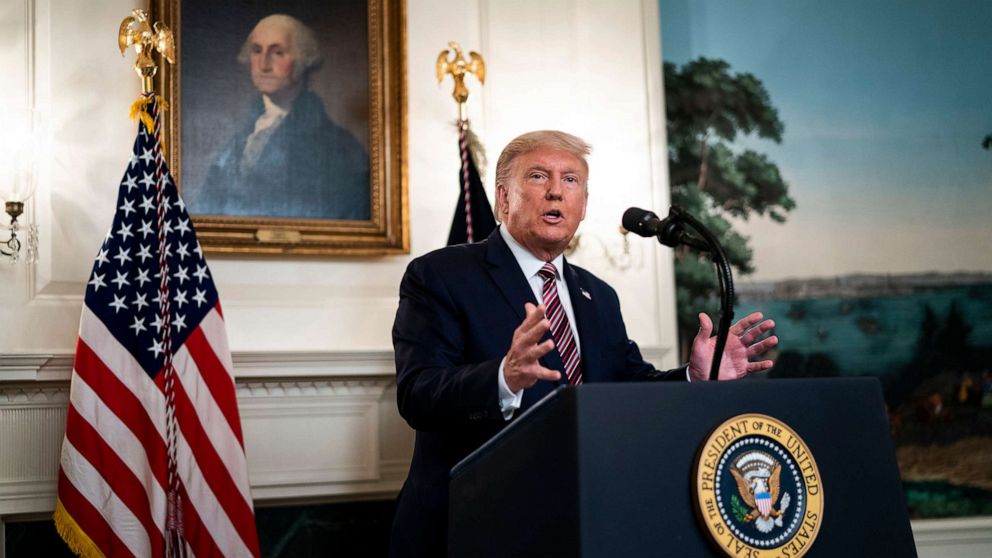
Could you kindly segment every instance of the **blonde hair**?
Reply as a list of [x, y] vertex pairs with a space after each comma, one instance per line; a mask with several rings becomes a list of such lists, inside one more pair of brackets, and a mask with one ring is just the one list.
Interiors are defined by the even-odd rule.
[[586, 158], [591, 152], [591, 145], [577, 136], [556, 130], [540, 130], [523, 134], [510, 141], [501, 153], [497, 161], [495, 178], [497, 186], [508, 181], [512, 174], [514, 161], [520, 156], [542, 148], [550, 148], [563, 150], [577, 157], [581, 162], [588, 177], [588, 163]]

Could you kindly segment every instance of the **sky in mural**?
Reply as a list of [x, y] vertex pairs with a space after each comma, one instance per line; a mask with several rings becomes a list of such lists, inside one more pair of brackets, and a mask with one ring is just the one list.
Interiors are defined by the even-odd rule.
[[992, 133], [992, 2], [984, 0], [817, 1], [759, 0], [660, 0], [663, 59], [680, 64], [700, 56], [724, 59], [734, 72], [751, 72], [764, 83], [786, 127], [782, 144], [748, 139], [738, 143], [765, 153], [779, 165], [798, 205], [783, 226], [760, 217], [742, 225], [741, 231], [754, 238], [756, 273], [745, 280], [821, 277], [859, 273], [911, 273], [927, 271], [992, 271], [992, 150], [982, 149], [982, 139]]

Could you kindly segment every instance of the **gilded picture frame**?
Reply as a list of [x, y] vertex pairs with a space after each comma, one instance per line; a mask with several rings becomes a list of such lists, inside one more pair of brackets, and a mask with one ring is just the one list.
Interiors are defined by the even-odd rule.
[[[164, 130], [167, 159], [194, 222], [202, 248], [209, 253], [308, 256], [386, 255], [410, 252], [407, 188], [407, 115], [405, 33], [405, 0], [357, 0], [330, 3], [307, 0], [184, 2], [180, 0], [154, 0], [153, 17], [173, 29], [176, 40], [176, 62], [159, 73], [156, 86], [168, 103]], [[278, 63], [266, 57], [270, 46], [279, 49], [279, 34], [287, 21], [297, 26], [287, 38], [294, 61], [280, 79]], [[282, 90], [272, 93], [278, 81], [300, 84], [290, 105], [272, 102]], [[300, 78], [301, 51], [311, 52], [318, 48], [317, 63]], [[265, 129], [269, 111], [287, 107], [270, 131]], [[314, 45], [302, 49], [304, 32]]]

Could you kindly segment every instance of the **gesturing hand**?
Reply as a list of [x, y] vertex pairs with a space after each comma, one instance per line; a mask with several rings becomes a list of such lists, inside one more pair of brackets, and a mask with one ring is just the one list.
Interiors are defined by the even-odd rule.
[[[720, 364], [719, 380], [728, 380], [739, 379], [750, 373], [766, 370], [772, 367], [773, 363], [770, 359], [750, 363], [751, 358], [758, 357], [779, 343], [776, 335], [761, 339], [764, 334], [774, 328], [773, 320], [763, 320], [762, 312], [754, 312], [731, 326]], [[689, 364], [689, 373], [691, 381], [705, 381], [709, 379], [709, 374], [716, 343], [716, 336], [711, 336], [713, 325], [707, 314], [699, 313], [700, 328], [693, 341]]]
[[506, 355], [504, 365], [504, 378], [509, 389], [513, 392], [532, 386], [540, 379], [556, 381], [560, 380], [560, 372], [543, 367], [537, 360], [555, 348], [551, 339], [538, 343], [549, 329], [549, 323], [545, 316], [545, 305], [536, 306], [531, 303], [525, 303], [525, 319], [514, 331], [510, 348]]

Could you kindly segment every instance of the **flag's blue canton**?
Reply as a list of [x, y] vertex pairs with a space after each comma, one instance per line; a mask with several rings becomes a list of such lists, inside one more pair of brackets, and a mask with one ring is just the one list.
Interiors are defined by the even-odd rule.
[[[127, 348], [150, 376], [157, 376], [163, 365], [162, 326], [159, 296], [160, 279], [158, 221], [156, 200], [154, 139], [140, 123], [140, 131], [120, 186], [115, 217], [111, 228], [96, 258], [85, 294], [85, 304], [107, 327], [121, 345]], [[169, 290], [173, 354], [183, 344], [190, 333], [217, 302], [218, 297], [189, 216], [167, 169], [163, 163], [163, 172], [167, 182], [163, 201], [167, 207], [165, 223], [167, 260], [169, 269]]]

